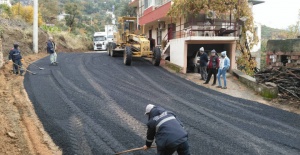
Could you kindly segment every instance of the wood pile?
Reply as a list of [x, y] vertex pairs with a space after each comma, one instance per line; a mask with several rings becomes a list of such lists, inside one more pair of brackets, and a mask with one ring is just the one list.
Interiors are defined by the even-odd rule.
[[290, 69], [284, 68], [277, 69], [271, 68], [273, 69], [269, 69], [262, 71], [259, 72], [254, 75], [255, 78], [258, 83], [262, 83], [271, 82], [276, 84], [278, 88], [280, 96], [283, 98], [288, 99], [292, 97], [299, 101], [300, 99], [300, 68], [288, 68]]

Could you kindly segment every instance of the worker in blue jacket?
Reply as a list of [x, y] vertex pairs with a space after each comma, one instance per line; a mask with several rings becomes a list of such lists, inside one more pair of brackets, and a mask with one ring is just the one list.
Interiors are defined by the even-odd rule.
[[22, 58], [21, 53], [19, 49], [19, 45], [18, 43], [14, 43], [14, 47], [9, 53], [9, 61], [12, 61], [13, 63], [13, 73], [15, 74], [19, 74], [20, 72], [20, 75], [23, 75], [24, 69], [23, 71], [22, 64]]
[[155, 137], [156, 140], [155, 140], [157, 148], [157, 155], [172, 155], [176, 150], [178, 154], [179, 155], [190, 155], [189, 150], [188, 139], [188, 135], [179, 119], [176, 116], [173, 112], [169, 111], [167, 111], [161, 107], [157, 106], [155, 106], [152, 104], [148, 104], [146, 108], [146, 112], [145, 113], [148, 117], [148, 121], [147, 125], [148, 127], [146, 145], [143, 147], [145, 151], [146, 150], [151, 147]]

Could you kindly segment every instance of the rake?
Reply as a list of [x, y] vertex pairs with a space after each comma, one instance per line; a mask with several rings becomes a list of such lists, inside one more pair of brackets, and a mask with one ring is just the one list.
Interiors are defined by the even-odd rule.
[[[136, 151], [143, 150], [143, 147], [139, 147], [141, 148], [136, 148], [127, 150], [120, 152], [114, 154], [117, 155], [118, 155], [131, 152]], [[156, 148], [156, 146], [152, 146], [149, 148]]]
[[[37, 73], [31, 71], [25, 68], [23, 68], [23, 69], [28, 72], [32, 74], [32, 75], [36, 75]], [[19, 68], [22, 68], [21, 66], [13, 62], [13, 64], [17, 65]]]

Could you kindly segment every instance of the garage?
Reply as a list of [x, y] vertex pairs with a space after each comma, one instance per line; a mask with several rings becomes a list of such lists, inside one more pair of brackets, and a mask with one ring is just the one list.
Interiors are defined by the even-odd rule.
[[206, 42], [201, 41], [195, 42], [196, 41], [192, 42], [187, 41], [187, 55], [186, 59], [187, 65], [187, 73], [192, 73], [199, 72], [198, 68], [196, 67], [195, 66], [196, 59], [198, 50], [202, 47], [204, 47], [206, 53], [210, 56], [210, 53], [214, 48], [216, 51], [219, 57], [222, 51], [227, 51], [227, 56], [231, 59], [234, 51], [232, 49], [234, 48], [231, 46], [235, 45], [231, 42], [232, 43], [224, 42], [225, 43], [217, 42], [212, 42], [210, 43], [206, 41]]

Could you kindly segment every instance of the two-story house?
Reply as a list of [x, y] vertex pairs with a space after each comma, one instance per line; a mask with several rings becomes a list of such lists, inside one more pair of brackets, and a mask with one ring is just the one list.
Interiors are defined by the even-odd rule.
[[225, 14], [220, 18], [216, 18], [214, 11], [200, 12], [197, 17], [180, 17], [175, 19], [167, 16], [168, 11], [172, 6], [172, 0], [133, 0], [129, 5], [136, 8], [138, 24], [142, 32], [147, 36], [155, 40], [155, 46], [161, 46], [162, 52], [169, 61], [177, 66], [181, 67], [183, 73], [191, 72], [195, 71], [194, 67], [196, 59], [196, 54], [200, 47], [204, 47], [206, 52], [210, 55], [210, 51], [214, 49], [219, 53], [225, 50], [228, 56], [231, 60], [231, 69], [236, 67], [235, 58], [236, 60], [236, 42], [239, 38], [240, 32], [240, 25], [235, 20], [235, 19], [231, 13]]

